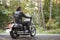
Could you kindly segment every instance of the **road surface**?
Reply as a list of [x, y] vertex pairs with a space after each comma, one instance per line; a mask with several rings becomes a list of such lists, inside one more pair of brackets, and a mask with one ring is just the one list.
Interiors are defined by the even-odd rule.
[[25, 35], [19, 35], [21, 36], [17, 39], [12, 39], [10, 35], [8, 34], [0, 34], [0, 40], [60, 40], [60, 34], [38, 34], [34, 37], [31, 37], [28, 35], [23, 36]]

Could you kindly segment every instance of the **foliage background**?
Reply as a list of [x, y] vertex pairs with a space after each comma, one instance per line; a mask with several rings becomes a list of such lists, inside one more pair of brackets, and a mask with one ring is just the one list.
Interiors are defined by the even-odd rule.
[[[42, 16], [39, 16], [38, 11], [39, 7], [38, 9], [38, 4], [37, 0], [4, 0], [6, 1], [2, 1], [2, 3], [0, 2], [1, 3], [0, 6], [0, 29], [5, 29], [9, 21], [10, 22], [12, 20], [14, 20], [9, 17], [10, 16], [12, 15], [13, 17], [13, 14], [18, 6], [21, 6], [24, 13], [28, 13], [28, 14], [32, 15], [34, 23], [38, 24], [39, 22], [38, 21], [39, 19], [41, 23], [40, 27], [39, 25], [36, 25], [37, 32], [38, 32], [40, 32], [38, 33], [43, 32], [44, 28], [43, 30], [42, 20]], [[52, 0], [52, 6], [53, 4], [52, 9], [52, 17], [51, 21], [49, 20], [50, 10], [50, 0], [43, 0], [43, 11], [45, 19], [45, 30], [47, 31], [51, 30], [55, 30], [60, 29], [60, 1], [58, 0], [57, 1], [57, 2], [56, 4], [56, 0]], [[51, 32], [54, 33], [58, 31], [53, 31], [55, 32]], [[39, 27], [41, 29], [38, 31]], [[40, 17], [40, 19], [37, 18]], [[59, 31], [58, 33], [60, 33]], [[1, 1], [2, 0], [0, 0], [0, 1]], [[9, 5], [8, 6], [8, 4], [9, 4]], [[40, 12], [40, 14], [41, 14], [41, 13]], [[42, 30], [42, 31], [41, 32], [41, 30]]]

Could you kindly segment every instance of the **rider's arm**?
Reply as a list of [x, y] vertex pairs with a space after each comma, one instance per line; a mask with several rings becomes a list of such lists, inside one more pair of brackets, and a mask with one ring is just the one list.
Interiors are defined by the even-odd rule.
[[26, 16], [23, 12], [21, 12], [23, 17], [28, 18], [32, 18], [30, 17]]

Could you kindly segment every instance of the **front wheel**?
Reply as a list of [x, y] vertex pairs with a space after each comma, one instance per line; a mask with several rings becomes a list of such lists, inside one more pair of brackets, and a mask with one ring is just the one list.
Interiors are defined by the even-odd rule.
[[15, 31], [10, 31], [10, 35], [13, 39], [17, 39], [19, 37], [18, 33], [17, 35]]
[[36, 28], [35, 27], [31, 27], [30, 36], [33, 37], [36, 35]]

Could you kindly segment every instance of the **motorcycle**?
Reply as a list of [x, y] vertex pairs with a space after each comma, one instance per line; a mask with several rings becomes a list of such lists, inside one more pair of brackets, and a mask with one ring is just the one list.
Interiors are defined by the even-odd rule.
[[[29, 36], [34, 37], [36, 34], [36, 30], [35, 26], [32, 21], [32, 19], [28, 18], [27, 17], [24, 21], [24, 22], [28, 22], [29, 26], [30, 27], [26, 26], [27, 25], [23, 26], [23, 24], [18, 24], [15, 22], [11, 23], [13, 24], [11, 28], [10, 35], [13, 39], [15, 39], [19, 37], [19, 35], [31, 35]], [[27, 29], [27, 27], [28, 27], [28, 28]], [[29, 31], [28, 29], [29, 28]], [[25, 29], [25, 30], [24, 31], [24, 29]]]

